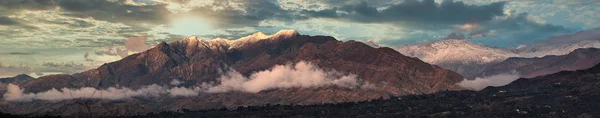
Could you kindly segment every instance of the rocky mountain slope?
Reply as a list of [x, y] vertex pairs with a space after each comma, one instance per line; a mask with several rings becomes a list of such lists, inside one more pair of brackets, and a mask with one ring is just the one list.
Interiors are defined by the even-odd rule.
[[543, 57], [549, 55], [564, 55], [569, 53], [576, 49], [583, 48], [600, 48], [600, 29], [593, 29], [588, 31], [583, 31], [570, 35], [564, 35], [552, 37], [545, 40], [541, 40], [534, 42], [529, 46], [521, 47], [512, 51], [523, 57]]
[[8, 113], [20, 114], [78, 116], [87, 115], [81, 110], [89, 106], [94, 114], [111, 116], [126, 115], [132, 115], [169, 110], [186, 109], [196, 110], [229, 107], [271, 104], [309, 104], [359, 101], [399, 95], [431, 93], [444, 90], [463, 90], [455, 84], [462, 81], [463, 77], [456, 73], [426, 63], [418, 59], [405, 56], [390, 48], [373, 48], [360, 42], [352, 41], [342, 42], [327, 36], [313, 36], [301, 35], [297, 32], [292, 30], [284, 30], [270, 36], [260, 32], [237, 40], [217, 39], [206, 41], [191, 37], [168, 43], [162, 43], [149, 50], [136, 54], [131, 55], [121, 60], [103, 65], [99, 68], [72, 75], [54, 75], [41, 77], [34, 81], [19, 84], [24, 93], [34, 93], [47, 91], [53, 88], [69, 88], [92, 87], [103, 89], [114, 87], [121, 88], [140, 89], [153, 84], [162, 85], [169, 85], [175, 80], [182, 81], [180, 87], [199, 87], [206, 83], [220, 83], [219, 79], [223, 74], [235, 71], [247, 76], [281, 65], [303, 61], [310, 63], [328, 72], [354, 74], [362, 85], [371, 85], [367, 88], [348, 88], [333, 86], [283, 88], [279, 89], [271, 89], [254, 93], [236, 91], [217, 93], [200, 92], [191, 97], [155, 96], [146, 97], [138, 96], [132, 99], [116, 100], [106, 100], [98, 99], [90, 100], [80, 99], [57, 101], [52, 102], [40, 100], [19, 103], [11, 102], [3, 102], [0, 107], [0, 111]]
[[600, 49], [594, 48], [580, 48], [582, 49], [577, 49], [569, 54], [556, 56], [554, 55], [546, 56], [539, 58], [527, 58], [513, 57], [509, 58], [504, 61], [489, 67], [481, 73], [476, 76], [483, 77], [505, 73], [510, 73], [516, 71], [522, 77], [530, 78], [538, 76], [545, 75], [558, 72], [565, 70], [576, 70], [589, 68], [596, 64], [600, 63]]

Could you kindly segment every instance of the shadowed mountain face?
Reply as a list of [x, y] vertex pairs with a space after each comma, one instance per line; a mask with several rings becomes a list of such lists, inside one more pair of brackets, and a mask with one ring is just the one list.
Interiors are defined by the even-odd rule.
[[[204, 83], [210, 82], [219, 83], [217, 79], [224, 73], [234, 70], [248, 76], [255, 72], [265, 70], [277, 65], [281, 65], [303, 61], [311, 63], [325, 70], [357, 75], [361, 82], [367, 82], [376, 85], [371, 89], [353, 89], [333, 87], [274, 89], [257, 93], [232, 92], [222, 93], [204, 93], [191, 97], [178, 97], [162, 96], [149, 98], [145, 97], [130, 99], [126, 102], [104, 101], [96, 101], [91, 105], [97, 107], [95, 113], [105, 115], [131, 115], [168, 110], [185, 109], [204, 109], [253, 105], [272, 104], [307, 104], [358, 101], [398, 95], [431, 93], [443, 90], [462, 90], [456, 84], [464, 79], [459, 74], [425, 63], [418, 59], [405, 56], [390, 48], [374, 48], [359, 42], [352, 41], [342, 42], [326, 36], [311, 36], [301, 35], [293, 31], [281, 31], [276, 34], [268, 36], [262, 33], [258, 33], [236, 40], [216, 39], [209, 41], [199, 40], [194, 37], [190, 37], [169, 43], [162, 43], [147, 51], [132, 55], [118, 61], [105, 64], [98, 68], [73, 75], [55, 75], [41, 77], [34, 81], [20, 84], [26, 93], [47, 91], [53, 88], [66, 88], [95, 87], [99, 88], [118, 87], [124, 87], [136, 89], [153, 84], [168, 85], [173, 79], [182, 80], [186, 87], [198, 86]], [[76, 104], [76, 100], [70, 101], [48, 102], [39, 100], [17, 105], [5, 102], [1, 110], [8, 113], [27, 114], [44, 114], [50, 112], [56, 115], [76, 115], [84, 107]], [[57, 108], [63, 110], [58, 113]]]
[[277, 105], [253, 107], [243, 107], [233, 110], [211, 110], [187, 112], [182, 113], [166, 112], [141, 116], [140, 117], [210, 117], [218, 116], [233, 117], [574, 117], [591, 118], [600, 116], [600, 112], [596, 112], [600, 107], [598, 100], [600, 96], [600, 65], [597, 65], [591, 68], [585, 70], [571, 71], [564, 71], [553, 74], [531, 78], [521, 78], [508, 85], [500, 87], [489, 87], [480, 91], [446, 91], [433, 94], [400, 96], [389, 99], [382, 99], [353, 103], [345, 103], [318, 105], [299, 106], [285, 105]]
[[564, 55], [557, 56], [553, 55], [539, 58], [525, 58], [513, 57], [492, 66], [488, 68], [481, 73], [476, 76], [483, 77], [500, 74], [506, 73], [510, 73], [516, 71], [522, 77], [530, 78], [543, 75], [559, 72], [565, 70], [575, 70], [589, 68], [596, 64], [600, 63], [600, 49], [594, 48], [582, 48], [574, 51], [568, 54]]

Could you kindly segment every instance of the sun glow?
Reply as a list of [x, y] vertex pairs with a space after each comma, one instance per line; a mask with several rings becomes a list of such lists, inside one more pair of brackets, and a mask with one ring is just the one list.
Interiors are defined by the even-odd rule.
[[468, 31], [471, 31], [478, 27], [478, 24], [473, 24], [467, 23], [469, 24], [466, 24], [459, 26], [460, 29]]
[[194, 35], [202, 35], [214, 33], [213, 29], [212, 31], [212, 26], [206, 21], [201, 18], [197, 17], [185, 17], [177, 19], [176, 19], [172, 22], [170, 26], [165, 29], [165, 31], [174, 34], [187, 35], [185, 36]]

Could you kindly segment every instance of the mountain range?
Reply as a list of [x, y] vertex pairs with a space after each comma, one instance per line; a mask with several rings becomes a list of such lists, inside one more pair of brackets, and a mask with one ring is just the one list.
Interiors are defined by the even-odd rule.
[[[440, 66], [440, 67], [452, 70], [459, 73], [468, 79], [473, 79], [479, 76], [489, 74], [483, 74], [481, 73], [504, 61], [516, 61], [507, 59], [516, 57], [523, 58], [533, 58], [530, 60], [536, 60], [536, 58], [553, 55], [564, 55], [581, 48], [600, 48], [600, 29], [593, 29], [595, 30], [584, 31], [569, 35], [558, 36], [543, 40], [536, 41], [529, 46], [525, 46], [523, 45], [513, 49], [509, 48], [490, 47], [488, 46], [472, 43], [462, 37], [458, 37], [453, 33], [449, 35], [444, 39], [421, 44], [393, 46], [392, 48], [405, 55], [418, 58], [428, 63]], [[576, 66], [571, 66], [574, 67], [566, 70], [579, 69], [584, 69], [590, 66], [574, 68]], [[559, 71], [564, 69], [554, 69], [553, 72]], [[594, 55], [588, 55], [588, 57], [594, 58]], [[544, 74], [536, 74], [540, 76]]]
[[227, 109], [211, 110], [176, 112], [164, 112], [157, 114], [142, 115], [138, 117], [211, 117], [215, 116], [238, 117], [581, 117], [590, 118], [600, 116], [600, 112], [596, 110], [600, 104], [597, 99], [600, 95], [600, 63], [591, 68], [574, 71], [562, 71], [557, 73], [531, 78], [521, 78], [508, 85], [499, 87], [488, 87], [480, 91], [444, 91], [433, 94], [400, 96], [387, 99], [378, 99], [367, 101], [317, 105], [280, 105], [258, 106], [241, 107], [236, 109]]
[[[70, 75], [65, 74], [51, 75], [35, 78], [25, 75], [21, 75], [9, 78], [0, 78], [0, 92], [5, 96], [0, 105], [0, 112], [21, 115], [36, 116], [40, 115], [86, 117], [103, 116], [107, 117], [120, 116], [137, 116], [151, 113], [207, 110], [225, 108], [242, 110], [248, 106], [279, 105], [310, 105], [322, 110], [320, 104], [350, 103], [378, 99], [398, 99], [398, 96], [422, 96], [415, 98], [405, 98], [420, 104], [383, 100], [398, 105], [426, 106], [436, 104], [449, 104], [445, 106], [436, 106], [437, 109], [457, 108], [444, 114], [469, 113], [476, 109], [485, 111], [485, 104], [502, 108], [490, 109], [506, 113], [511, 110], [500, 104], [505, 100], [534, 102], [526, 96], [543, 97], [561, 95], [596, 95], [589, 92], [599, 90], [590, 85], [596, 82], [598, 66], [591, 67], [600, 63], [600, 49], [592, 48], [599, 46], [600, 40], [593, 36], [597, 30], [592, 30], [571, 35], [560, 36], [540, 41], [535, 45], [523, 46], [513, 49], [484, 46], [469, 42], [464, 35], [453, 33], [441, 40], [421, 44], [390, 47], [382, 47], [373, 42], [339, 41], [332, 37], [300, 35], [296, 30], [283, 30], [271, 35], [260, 32], [234, 40], [225, 39], [201, 40], [194, 36], [170, 42], [163, 42], [145, 51], [130, 55], [118, 61], [107, 63], [97, 68]], [[489, 87], [480, 91], [464, 91], [470, 87], [462, 86], [467, 79], [482, 78], [490, 76], [515, 72], [521, 77], [534, 79], [521, 79], [502, 87]], [[422, 111], [418, 113], [436, 116], [441, 115], [435, 110], [414, 107], [402, 113]], [[576, 89], [583, 93], [573, 93], [573, 89], [565, 90], [564, 86]], [[569, 108], [574, 106], [559, 104], [558, 108]], [[477, 108], [463, 104], [467, 99], [466, 104], [478, 104]], [[479, 101], [482, 99], [492, 99], [501, 101]], [[501, 94], [499, 98], [488, 96]], [[567, 77], [574, 77], [572, 83]], [[559, 88], [546, 88], [551, 85]], [[363, 105], [372, 106], [363, 102], [359, 106]], [[531, 112], [532, 108], [523, 108]], [[371, 110], [382, 110], [377, 107]], [[557, 101], [541, 101], [551, 103]]]
[[[163, 42], [146, 51], [128, 56], [118, 61], [105, 64], [95, 69], [71, 75], [53, 75], [45, 76], [23, 83], [14, 83], [4, 96], [7, 101], [12, 99], [12, 102], [2, 102], [0, 109], [4, 113], [43, 115], [76, 116], [86, 116], [85, 108], [91, 114], [106, 116], [123, 116], [138, 115], [152, 112], [173, 111], [184, 109], [199, 110], [203, 109], [230, 108], [241, 106], [254, 106], [268, 104], [316, 104], [361, 101], [378, 98], [411, 94], [423, 94], [449, 90], [465, 90], [456, 84], [464, 80], [462, 76], [456, 73], [424, 62], [418, 59], [405, 56], [390, 48], [385, 47], [375, 48], [356, 41], [339, 41], [332, 37], [302, 35], [293, 30], [283, 30], [270, 36], [260, 32], [236, 40], [218, 39], [207, 41], [191, 37], [167, 43]], [[70, 97], [55, 98], [49, 95], [57, 94]]]
[[600, 63], [600, 49], [596, 48], [582, 48], [574, 50], [573, 52], [564, 55], [552, 55], [541, 57], [530, 58], [516, 57], [512, 57], [491, 66], [475, 77], [484, 77], [506, 73], [516, 72], [522, 77], [531, 78], [535, 77], [554, 73], [562, 71], [568, 70], [572, 71], [582, 69], [589, 68], [596, 64]]

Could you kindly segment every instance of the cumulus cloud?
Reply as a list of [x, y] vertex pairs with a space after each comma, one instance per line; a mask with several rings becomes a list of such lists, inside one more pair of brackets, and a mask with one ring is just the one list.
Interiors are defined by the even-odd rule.
[[170, 83], [170, 85], [174, 85], [174, 86], [182, 84], [182, 82], [176, 79], [173, 79]]
[[231, 71], [223, 75], [219, 78], [220, 84], [215, 86], [211, 85], [208, 85], [207, 92], [212, 93], [235, 91], [240, 91], [244, 92], [257, 93], [264, 90], [283, 88], [300, 88], [319, 87], [331, 85], [342, 87], [354, 88], [359, 85], [357, 76], [352, 74], [348, 75], [342, 75], [336, 72], [327, 72], [307, 62], [299, 62], [294, 65], [289, 64], [287, 65], [278, 65], [268, 70], [257, 72], [248, 77], [246, 77], [235, 71]]
[[18, 85], [10, 84], [7, 87], [7, 93], [4, 94], [4, 99], [8, 101], [30, 102], [34, 100], [57, 101], [82, 98], [85, 99], [98, 99], [117, 100], [128, 99], [134, 97], [149, 97], [162, 95], [179, 96], [194, 96], [198, 95], [201, 90], [199, 87], [188, 88], [180, 87], [169, 88], [165, 86], [160, 86], [155, 84], [143, 87], [139, 89], [135, 90], [127, 88], [119, 88], [111, 87], [107, 89], [98, 89], [90, 87], [86, 87], [75, 89], [63, 88], [59, 90], [54, 88], [50, 90], [44, 92], [34, 93], [24, 93], [24, 89], [21, 89]]
[[199, 87], [188, 88], [182, 87], [175, 87], [170, 89], [169, 90], [169, 94], [172, 96], [184, 96], [182, 97], [197, 96], [201, 91], [202, 93], [203, 89]]
[[477, 78], [473, 80], [469, 80], [465, 79], [459, 83], [458, 84], [459, 86], [470, 89], [479, 91], [489, 86], [495, 86], [493, 87], [503, 86], [508, 84], [520, 78], [520, 74], [508, 73], [506, 74], [500, 74], [486, 77], [482, 78]]

